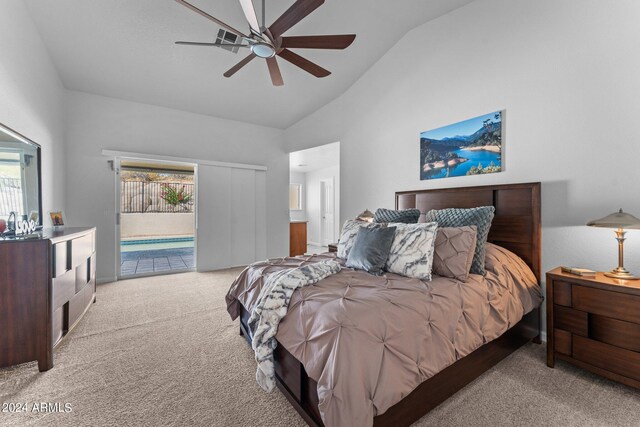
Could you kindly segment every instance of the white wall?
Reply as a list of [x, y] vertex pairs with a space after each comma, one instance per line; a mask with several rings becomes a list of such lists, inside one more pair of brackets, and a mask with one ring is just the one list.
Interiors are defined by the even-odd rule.
[[66, 103], [68, 120], [67, 139], [68, 170], [67, 177], [68, 199], [68, 222], [73, 225], [96, 225], [98, 229], [97, 242], [97, 277], [102, 281], [114, 278], [116, 270], [115, 247], [115, 192], [114, 175], [107, 165], [107, 158], [101, 156], [101, 149], [107, 149], [238, 163], [260, 164], [269, 167], [266, 174], [267, 224], [267, 256], [282, 256], [288, 254], [288, 156], [282, 148], [283, 132], [279, 130], [153, 106], [76, 92], [67, 92]]
[[[640, 136], [637, 123], [640, 116], [640, 25], [640, 2], [629, 0], [610, 2], [598, 0], [479, 0], [411, 31], [340, 98], [286, 130], [289, 151], [301, 150], [330, 141], [341, 140], [342, 218], [352, 217], [365, 208], [394, 207], [394, 191], [535, 181], [542, 181], [543, 270], [563, 264], [606, 270], [616, 266], [616, 248], [612, 230], [587, 228], [584, 224], [622, 207], [640, 217], [640, 200], [636, 184], [640, 181]], [[427, 181], [419, 181], [419, 132], [505, 108], [505, 173]], [[640, 232], [630, 231], [626, 249], [628, 267], [640, 274]]]
[[302, 190], [301, 203], [303, 210], [290, 210], [290, 219], [294, 221], [304, 221], [307, 219], [306, 208], [306, 199], [307, 201], [306, 192], [307, 187], [306, 182], [306, 174], [303, 172], [296, 172], [290, 171], [289, 178], [289, 182], [292, 184], [302, 184]]
[[[338, 165], [308, 172], [306, 174], [307, 200], [306, 207], [308, 242], [315, 245], [322, 245], [321, 232], [321, 180], [334, 179], [336, 217], [334, 223], [334, 236], [338, 236], [341, 225], [339, 216], [340, 208], [340, 168]], [[335, 237], [333, 242], [337, 241], [337, 237]]]
[[65, 168], [63, 100], [64, 89], [36, 28], [22, 0], [0, 0], [0, 122], [40, 144], [42, 148], [42, 180], [43, 216], [52, 210], [65, 209]]

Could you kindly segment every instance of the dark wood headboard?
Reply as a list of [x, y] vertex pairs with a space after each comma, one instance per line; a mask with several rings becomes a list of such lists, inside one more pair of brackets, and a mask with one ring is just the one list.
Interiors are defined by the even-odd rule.
[[541, 277], [541, 187], [540, 182], [530, 183], [421, 190], [396, 192], [396, 209], [418, 208], [421, 212], [420, 222], [424, 222], [424, 216], [430, 209], [457, 208], [467, 208], [483, 206], [494, 206], [496, 210], [488, 238], [488, 241], [508, 249], [522, 258], [530, 267], [540, 283]]

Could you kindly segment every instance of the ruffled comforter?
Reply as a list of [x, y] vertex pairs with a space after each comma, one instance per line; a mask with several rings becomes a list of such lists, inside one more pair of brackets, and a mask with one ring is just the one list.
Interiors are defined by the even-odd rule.
[[[532, 272], [520, 258], [508, 251], [487, 243], [486, 276], [470, 275], [466, 282], [435, 276], [430, 283], [389, 273], [380, 277], [345, 268], [341, 272], [294, 292], [290, 302], [288, 313], [281, 322], [275, 339], [303, 364], [308, 375], [318, 383], [319, 408], [326, 427], [371, 426], [375, 416], [383, 413], [410, 393], [422, 382], [484, 344], [498, 337], [543, 301], [540, 289]], [[255, 305], [266, 275], [279, 270], [335, 258], [335, 254], [323, 254], [310, 257], [277, 259], [255, 264], [245, 269], [232, 285], [226, 297], [228, 310], [233, 320], [240, 315], [240, 304], [251, 312]]]

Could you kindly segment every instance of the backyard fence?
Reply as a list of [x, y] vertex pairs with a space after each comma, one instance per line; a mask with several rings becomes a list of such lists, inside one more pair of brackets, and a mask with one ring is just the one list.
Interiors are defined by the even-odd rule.
[[[184, 183], [152, 182], [140, 181], [121, 181], [121, 213], [193, 213], [193, 208], [194, 184]], [[177, 191], [179, 191], [184, 188], [184, 193], [191, 196], [189, 203], [172, 205], [161, 197], [166, 191], [165, 187], [169, 187]]]
[[23, 205], [23, 197], [20, 179], [10, 178], [0, 178], [0, 216], [4, 217], [9, 215], [12, 212], [21, 212]]

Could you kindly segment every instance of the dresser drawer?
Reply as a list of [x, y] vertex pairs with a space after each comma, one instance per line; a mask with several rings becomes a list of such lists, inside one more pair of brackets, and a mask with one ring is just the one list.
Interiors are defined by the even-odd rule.
[[77, 267], [82, 264], [86, 264], [88, 259], [89, 259], [94, 251], [93, 233], [86, 235], [72, 240], [72, 258], [73, 262], [71, 266], [73, 268]]
[[79, 264], [75, 269], [75, 292], [79, 292], [89, 281], [90, 279], [89, 275], [90, 271], [90, 257]]
[[640, 353], [635, 352], [579, 336], [573, 336], [573, 357], [578, 360], [608, 371], [636, 380], [640, 380]]
[[53, 245], [52, 249], [53, 255], [53, 278], [58, 277], [66, 273], [70, 269], [69, 246], [68, 242], [62, 242]]
[[614, 292], [577, 285], [572, 285], [572, 302], [573, 308], [583, 311], [629, 322], [640, 323], [640, 296], [630, 295], [618, 292]]
[[59, 341], [61, 339], [64, 332], [64, 309], [65, 308], [61, 307], [54, 311], [52, 319], [52, 346], [55, 346]]
[[82, 315], [92, 301], [95, 287], [91, 284], [88, 284], [81, 290], [70, 300], [69, 305], [68, 319], [69, 329], [71, 329]]
[[52, 280], [53, 298], [53, 310], [56, 310], [61, 307], [75, 295], [76, 291], [76, 275], [74, 270], [70, 270], [64, 274], [55, 278]]

